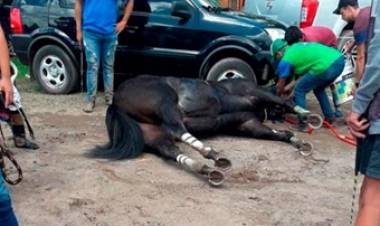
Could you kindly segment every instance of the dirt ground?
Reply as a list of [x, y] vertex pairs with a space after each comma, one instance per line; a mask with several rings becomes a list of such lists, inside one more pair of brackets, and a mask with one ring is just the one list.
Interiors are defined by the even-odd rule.
[[[90, 159], [85, 156], [86, 150], [107, 141], [104, 123], [105, 108], [103, 98], [100, 93], [96, 110], [93, 114], [82, 113], [83, 94], [60, 96], [54, 96], [26, 90], [22, 92], [24, 106], [34, 127], [41, 149], [37, 151], [29, 151], [13, 148], [15, 154], [24, 171], [24, 179], [21, 184], [11, 187], [14, 207], [21, 225], [26, 226], [219, 226], [252, 226], [281, 225], [308, 226], [349, 225], [353, 183], [354, 148], [338, 140], [326, 129], [317, 130], [311, 135], [299, 135], [314, 144], [313, 158], [327, 161], [317, 161], [303, 157], [291, 146], [284, 143], [223, 136], [204, 140], [233, 160], [233, 169], [227, 173], [227, 180], [222, 188], [212, 188], [203, 180], [152, 154], [145, 154], [135, 160], [113, 161]], [[179, 146], [190, 156], [200, 159], [198, 153], [184, 145]], [[287, 128], [287, 124], [275, 124], [275, 128]], [[11, 135], [8, 128], [6, 132], [7, 138]], [[312, 109], [318, 109], [314, 102]], [[345, 125], [339, 128], [344, 131]], [[12, 146], [11, 140], [6, 141]]]

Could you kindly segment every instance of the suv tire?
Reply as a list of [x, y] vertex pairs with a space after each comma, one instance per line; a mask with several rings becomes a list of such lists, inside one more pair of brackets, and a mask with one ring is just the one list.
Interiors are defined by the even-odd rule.
[[67, 53], [61, 48], [55, 45], [48, 45], [39, 49], [34, 57], [32, 62], [32, 66], [33, 74], [37, 81], [47, 93], [56, 94], [65, 94], [69, 93], [73, 91], [77, 88], [79, 81], [78, 73], [74, 65], [74, 63]]
[[206, 78], [207, 80], [218, 81], [226, 79], [230, 79], [243, 78], [252, 80], [256, 84], [257, 82], [255, 73], [250, 65], [243, 60], [238, 58], [231, 57], [229, 58], [225, 58], [220, 60], [213, 65], [209, 71]]

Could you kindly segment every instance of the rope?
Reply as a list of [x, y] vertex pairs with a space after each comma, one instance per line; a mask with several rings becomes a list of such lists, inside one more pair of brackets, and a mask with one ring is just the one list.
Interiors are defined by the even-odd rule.
[[353, 191], [352, 196], [351, 211], [350, 216], [350, 225], [353, 225], [355, 212], [355, 204], [357, 189], [358, 179], [356, 178], [358, 178], [357, 174], [355, 174], [354, 181]]
[[330, 123], [325, 120], [323, 123], [323, 125], [331, 131], [336, 137], [337, 138], [342, 141], [353, 146], [356, 146], [356, 141], [355, 139], [350, 137], [346, 135], [340, 134], [336, 128]]

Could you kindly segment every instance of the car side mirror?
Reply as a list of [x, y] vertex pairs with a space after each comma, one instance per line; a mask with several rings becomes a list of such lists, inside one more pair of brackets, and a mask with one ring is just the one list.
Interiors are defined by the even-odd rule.
[[192, 15], [192, 10], [191, 8], [186, 2], [182, 1], [176, 1], [173, 3], [171, 15], [177, 17], [181, 18], [184, 21], [186, 21], [190, 19]]

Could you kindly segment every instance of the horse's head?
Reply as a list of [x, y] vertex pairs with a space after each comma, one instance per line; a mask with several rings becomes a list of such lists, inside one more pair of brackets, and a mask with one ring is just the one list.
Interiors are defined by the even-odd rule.
[[266, 119], [268, 120], [275, 121], [284, 121], [285, 119], [285, 115], [290, 113], [294, 113], [293, 107], [294, 109], [294, 104], [292, 100], [287, 100], [286, 99], [285, 104], [274, 104], [263, 106], [262, 107], [264, 110]]

